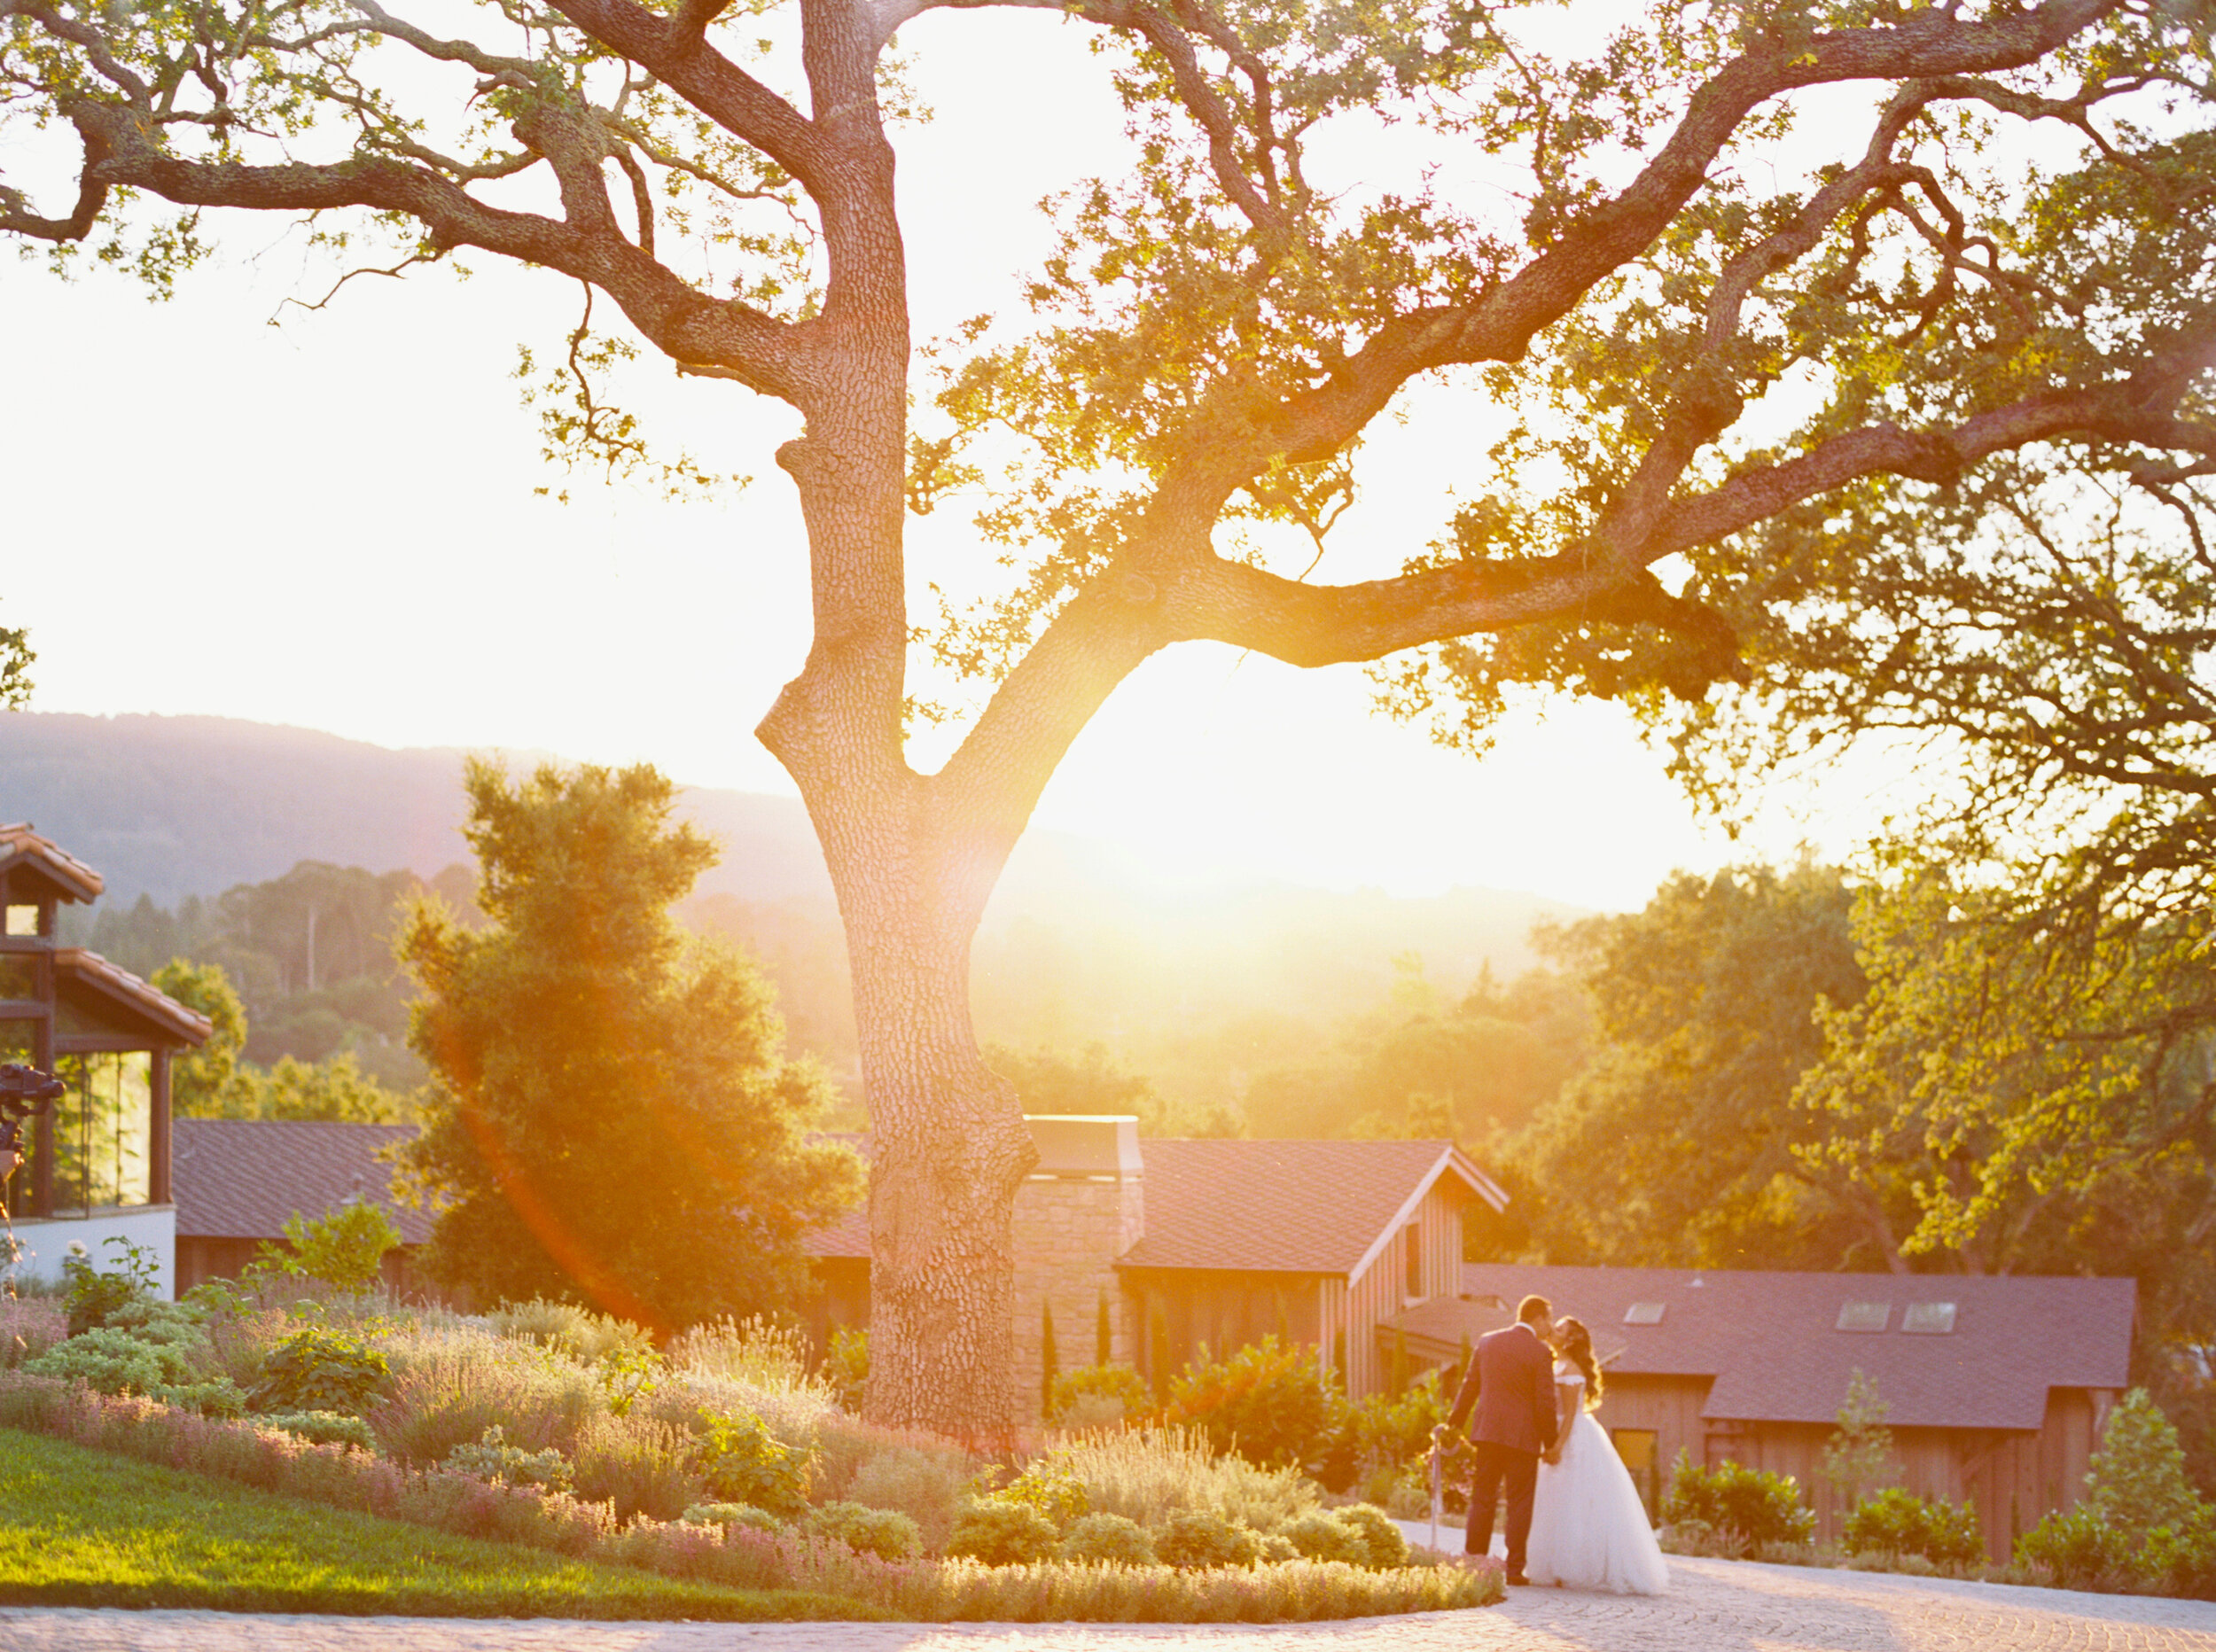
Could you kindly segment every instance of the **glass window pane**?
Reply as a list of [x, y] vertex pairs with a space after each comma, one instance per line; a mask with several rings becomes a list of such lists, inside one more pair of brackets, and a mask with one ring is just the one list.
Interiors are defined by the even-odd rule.
[[52, 1216], [80, 1216], [89, 1210], [89, 1142], [85, 1128], [86, 1098], [90, 1057], [66, 1056], [57, 1061], [55, 1073], [69, 1086], [67, 1092], [52, 1104], [55, 1156], [51, 1181]]
[[5, 931], [9, 936], [35, 937], [40, 933], [39, 923], [40, 908], [35, 905], [9, 904], [5, 909]]
[[37, 962], [34, 956], [20, 953], [0, 953], [0, 999], [33, 1000], [38, 996]]

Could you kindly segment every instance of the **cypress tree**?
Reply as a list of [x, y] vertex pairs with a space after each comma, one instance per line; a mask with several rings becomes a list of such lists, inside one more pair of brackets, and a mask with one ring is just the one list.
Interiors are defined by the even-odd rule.
[[1042, 1301], [1042, 1364], [1041, 1408], [1043, 1414], [1050, 1408], [1052, 1386], [1059, 1371], [1054, 1323], [1052, 1317], [1050, 1301]]
[[1104, 1287], [1098, 1293], [1096, 1335], [1096, 1366], [1108, 1366], [1112, 1360], [1112, 1325], [1108, 1296]]

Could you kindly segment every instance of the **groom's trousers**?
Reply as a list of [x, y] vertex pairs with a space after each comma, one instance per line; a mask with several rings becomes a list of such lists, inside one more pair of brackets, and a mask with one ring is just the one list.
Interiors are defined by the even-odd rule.
[[1532, 1521], [1539, 1454], [1483, 1440], [1475, 1443], [1475, 1464], [1471, 1484], [1465, 1529], [1465, 1552], [1478, 1555], [1490, 1551], [1496, 1501], [1506, 1488], [1506, 1570], [1511, 1578], [1521, 1578], [1525, 1571], [1527, 1542]]

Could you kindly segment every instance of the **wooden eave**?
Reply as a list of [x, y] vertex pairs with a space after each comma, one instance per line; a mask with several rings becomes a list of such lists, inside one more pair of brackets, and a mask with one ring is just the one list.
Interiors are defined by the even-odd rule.
[[[83, 948], [63, 948], [54, 953], [57, 997], [102, 1025], [100, 1034], [82, 1035], [100, 1040], [103, 1047], [113, 1048], [105, 1040], [117, 1035], [145, 1040], [134, 1048], [177, 1049], [199, 1047], [214, 1032], [211, 1021], [132, 974]], [[59, 1041], [66, 1046], [73, 1040], [66, 1034]]]
[[90, 904], [104, 892], [104, 881], [97, 871], [23, 824], [0, 825], [0, 877], [12, 890], [21, 889], [27, 877], [35, 885], [43, 884], [61, 900]]

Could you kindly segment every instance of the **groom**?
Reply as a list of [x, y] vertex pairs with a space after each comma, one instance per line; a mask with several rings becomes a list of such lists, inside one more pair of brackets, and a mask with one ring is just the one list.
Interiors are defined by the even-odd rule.
[[1474, 1556], [1489, 1552], [1496, 1500], [1505, 1481], [1507, 1501], [1507, 1583], [1523, 1585], [1537, 1472], [1541, 1453], [1553, 1446], [1557, 1432], [1553, 1356], [1547, 1344], [1553, 1329], [1550, 1304], [1542, 1297], [1526, 1296], [1518, 1306], [1517, 1325], [1486, 1336], [1477, 1344], [1443, 1430], [1453, 1435], [1475, 1407], [1475, 1464], [1469, 1495], [1464, 1550]]

